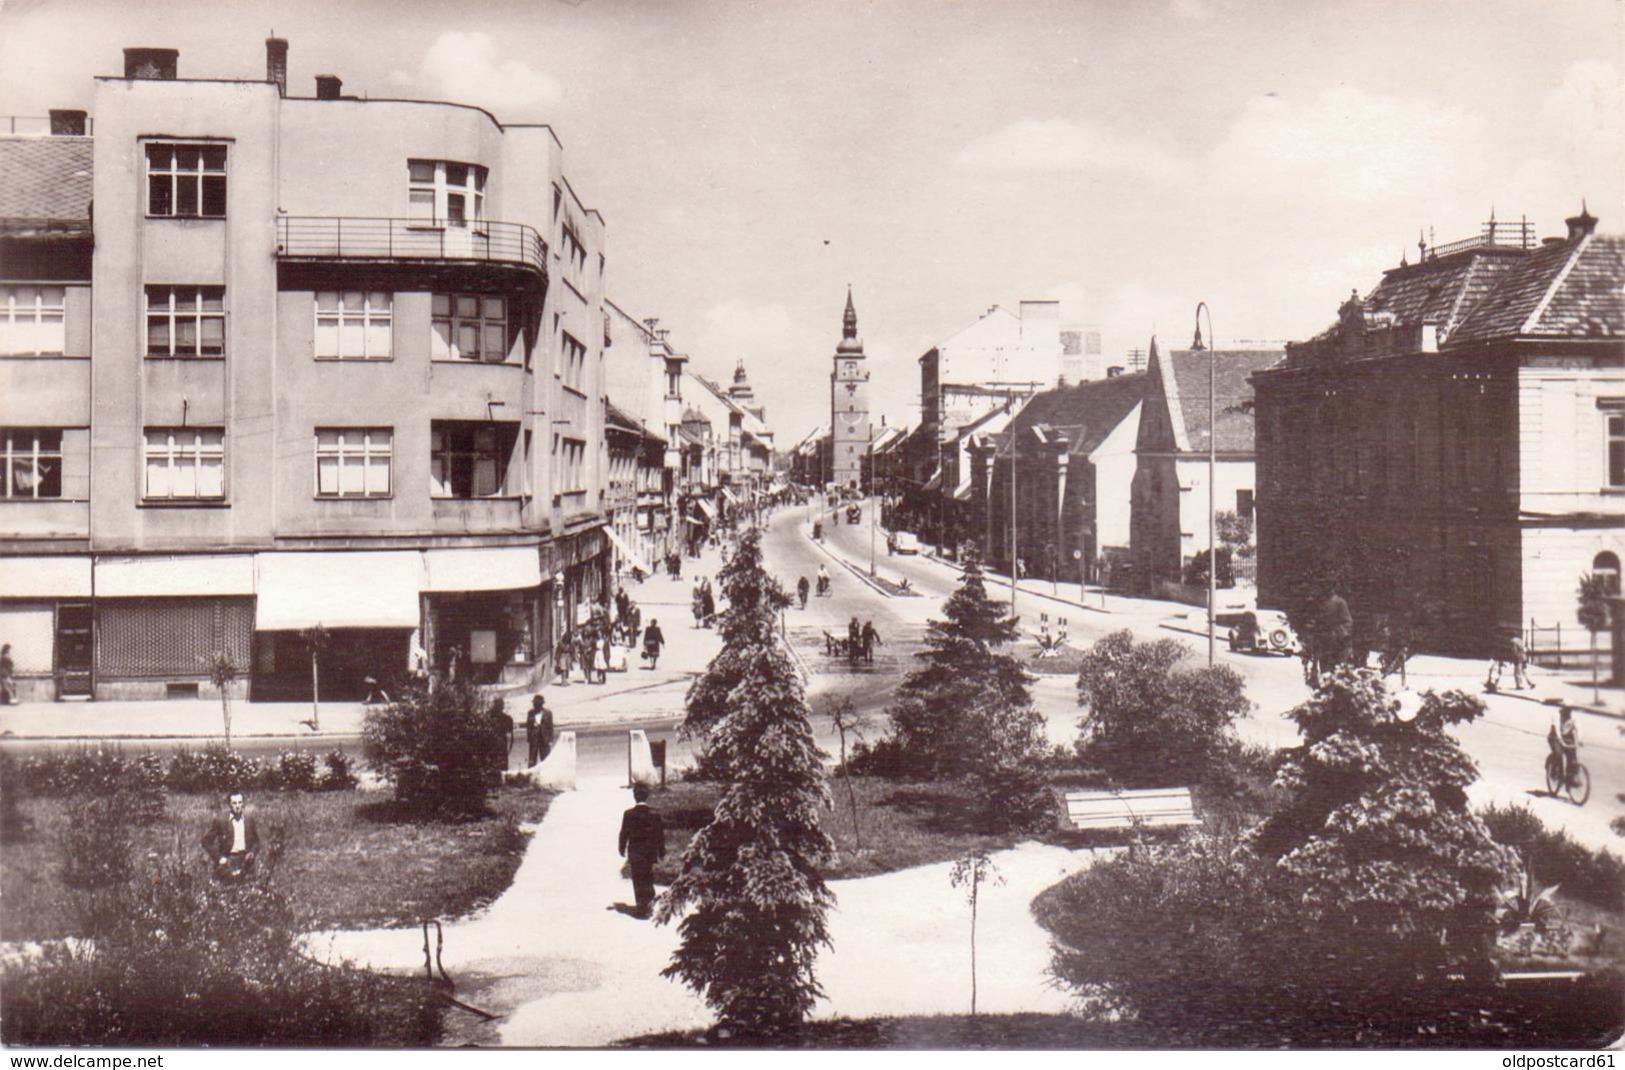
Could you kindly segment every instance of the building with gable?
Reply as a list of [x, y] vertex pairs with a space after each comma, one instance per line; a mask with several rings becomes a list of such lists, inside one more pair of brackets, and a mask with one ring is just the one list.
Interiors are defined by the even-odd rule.
[[1576, 654], [1589, 640], [1575, 622], [1576, 589], [1582, 573], [1602, 574], [1617, 595], [1620, 561], [1625, 555], [1625, 237], [1595, 233], [1597, 220], [1584, 210], [1567, 221], [1567, 235], [1537, 243], [1529, 225], [1486, 223], [1480, 236], [1432, 249], [1419, 242], [1420, 259], [1389, 270], [1365, 298], [1356, 292], [1339, 309], [1337, 322], [1313, 339], [1289, 345], [1282, 365], [1257, 374], [1259, 595], [1262, 604], [1292, 608], [1331, 584], [1345, 596], [1368, 642], [1382, 623], [1407, 631], [1421, 648], [1468, 653], [1498, 650], [1509, 631], [1527, 630], [1532, 652], [1561, 645]]

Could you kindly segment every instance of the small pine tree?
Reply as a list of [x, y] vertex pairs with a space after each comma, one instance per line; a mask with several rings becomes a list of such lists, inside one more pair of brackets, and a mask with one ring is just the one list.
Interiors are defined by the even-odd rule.
[[978, 567], [968, 564], [959, 587], [944, 606], [944, 620], [929, 620], [925, 650], [916, 655], [925, 663], [910, 673], [899, 687], [898, 698], [889, 711], [895, 739], [920, 775], [964, 775], [978, 763], [977, 746], [984, 736], [974, 723], [979, 709], [1022, 709], [1030, 706], [1029, 677], [1017, 658], [1000, 650], [1018, 638], [1018, 618], [1006, 616], [1002, 607], [989, 599]]
[[1577, 618], [1580, 624], [1587, 629], [1590, 635], [1590, 655], [1593, 679], [1593, 703], [1600, 702], [1597, 650], [1597, 635], [1609, 626], [1609, 611], [1606, 599], [1609, 592], [1607, 577], [1586, 573], [1581, 575], [1577, 592]]
[[[819, 813], [828, 800], [819, 751], [815, 744], [804, 694], [791, 662], [781, 648], [753, 647], [736, 686], [728, 693], [721, 719], [711, 723], [709, 738], [714, 759], [729, 772], [729, 784], [710, 821], [690, 842], [676, 880], [660, 904], [657, 920], [663, 925], [678, 919], [682, 942], [663, 974], [680, 980], [707, 1000], [723, 1025], [748, 1038], [782, 1035], [799, 1027], [821, 993], [813, 968], [818, 947], [830, 945], [826, 917], [834, 898], [817, 868], [831, 854], [832, 844], [819, 825]], [[742, 541], [741, 556], [757, 557], [757, 540], [752, 532]], [[734, 571], [738, 584], [761, 583]]]
[[741, 536], [737, 549], [718, 574], [719, 583], [728, 605], [720, 615], [718, 629], [724, 646], [690, 688], [685, 700], [686, 714], [681, 730], [682, 737], [700, 742], [700, 772], [724, 778], [727, 770], [719, 766], [708, 742], [713, 731], [728, 716], [730, 696], [761, 652], [777, 645], [777, 613], [790, 604], [790, 597], [763, 568], [759, 530], [752, 528]]

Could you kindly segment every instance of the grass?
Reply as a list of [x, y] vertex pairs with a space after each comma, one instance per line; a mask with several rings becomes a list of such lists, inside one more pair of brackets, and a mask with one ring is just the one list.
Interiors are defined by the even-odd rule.
[[[837, 777], [829, 782], [836, 809], [823, 812], [823, 828], [835, 843], [836, 857], [822, 872], [827, 879], [864, 877], [955, 859], [976, 845], [995, 849], [1009, 846], [1017, 837], [987, 835], [977, 830], [971, 796], [963, 786], [952, 782], [900, 782], [868, 777], [853, 777], [853, 787], [857, 797], [862, 850], [854, 836], [851, 806], [844, 779]], [[667, 855], [655, 870], [656, 882], [668, 883], [676, 877], [688, 840], [710, 821], [723, 788], [713, 782], [683, 781], [656, 791], [650, 801], [667, 824]]]
[[[300, 905], [308, 929], [414, 926], [424, 918], [458, 916], [491, 902], [509, 886], [528, 839], [519, 824], [540, 821], [552, 796], [531, 789], [503, 788], [493, 794], [489, 817], [461, 823], [418, 821], [398, 809], [390, 796], [379, 793], [263, 793], [249, 799], [265, 841], [279, 839], [285, 849], [275, 871], [280, 885]], [[28, 799], [19, 805], [30, 831], [6, 844], [0, 859], [0, 940], [37, 940], [74, 934], [76, 924], [74, 898], [61, 881], [61, 836], [68, 822], [63, 799]], [[166, 818], [136, 832], [136, 854], [175, 849], [202, 860], [201, 836], [220, 805], [217, 794], [169, 796]]]

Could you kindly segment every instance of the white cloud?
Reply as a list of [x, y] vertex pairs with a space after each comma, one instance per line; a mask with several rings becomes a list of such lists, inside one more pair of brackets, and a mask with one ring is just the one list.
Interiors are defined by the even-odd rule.
[[386, 77], [386, 80], [392, 85], [405, 88], [414, 85], [416, 80], [412, 74], [400, 69], [392, 69]]
[[992, 173], [1044, 173], [1087, 172], [1161, 178], [1176, 168], [1175, 154], [1150, 139], [1121, 134], [1093, 120], [1049, 119], [1021, 119], [962, 148], [955, 161], [961, 168]]
[[1581, 60], [1573, 63], [1566, 69], [1562, 82], [1545, 93], [1542, 99], [1542, 107], [1547, 117], [1561, 126], [1570, 139], [1615, 148], [1625, 139], [1625, 88], [1620, 73], [1612, 64], [1597, 60]]
[[423, 82], [443, 99], [481, 105], [510, 120], [534, 120], [544, 118], [544, 112], [562, 98], [563, 88], [556, 79], [517, 60], [501, 60], [491, 35], [477, 32], [446, 31], [437, 38], [425, 54], [420, 67]]
[[1265, 95], [1250, 101], [1226, 137], [1209, 156], [1210, 175], [1229, 191], [1282, 201], [1368, 202], [1415, 192], [1422, 184], [1437, 187], [1448, 184], [1462, 160], [1472, 160], [1480, 150], [1478, 139], [1485, 125], [1482, 117], [1431, 102], [1372, 93], [1352, 86], [1338, 86], [1303, 101]]
[[1176, 18], [1189, 21], [1204, 20], [1209, 18], [1213, 15], [1212, 7], [1204, 0], [1173, 0], [1169, 8]]

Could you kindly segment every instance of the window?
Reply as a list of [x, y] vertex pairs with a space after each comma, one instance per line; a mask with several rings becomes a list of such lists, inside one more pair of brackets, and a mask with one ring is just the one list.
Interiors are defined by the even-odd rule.
[[585, 270], [587, 253], [574, 228], [570, 223], [566, 222], [563, 226], [561, 232], [561, 245], [565, 255], [575, 270]]
[[315, 294], [316, 321], [315, 354], [318, 359], [390, 360], [392, 348], [392, 294], [380, 292], [345, 291], [341, 292], [326, 291]]
[[580, 342], [568, 333], [563, 333], [561, 340], [562, 357], [561, 362], [561, 377], [565, 386], [577, 392], [583, 392], [586, 347]]
[[146, 291], [147, 313], [147, 355], [161, 357], [207, 357], [224, 355], [225, 317], [223, 305], [224, 287], [199, 287], [147, 286]]
[[224, 434], [222, 428], [148, 428], [145, 433], [145, 498], [152, 500], [186, 500], [219, 499], [224, 497]]
[[226, 145], [147, 144], [146, 149], [148, 184], [148, 215], [168, 217], [223, 217], [226, 213]]
[[577, 494], [585, 492], [584, 463], [586, 446], [583, 440], [555, 437], [555, 460], [556, 488], [558, 494]]
[[0, 355], [61, 355], [65, 346], [65, 291], [63, 287], [0, 286]]
[[4, 499], [56, 499], [62, 497], [62, 431], [58, 429], [28, 428], [0, 428], [0, 447], [4, 452], [3, 461]]
[[481, 166], [447, 161], [409, 160], [409, 217], [425, 223], [465, 226], [470, 222], [483, 222], [487, 169]]
[[1619, 556], [1610, 551], [1603, 551], [1594, 557], [1591, 571], [1593, 576], [1601, 580], [1605, 594], [1617, 597], [1621, 592], [1621, 568]]
[[434, 294], [432, 300], [432, 358], [438, 360], [458, 360], [504, 362], [508, 355], [508, 340], [505, 299], [501, 297], [454, 294]]
[[1625, 489], [1625, 402], [1615, 401], [1606, 413], [1606, 486], [1611, 489]]
[[319, 498], [342, 498], [388, 497], [391, 492], [392, 429], [384, 428], [316, 428], [316, 493]]
[[1243, 518], [1251, 517], [1254, 509], [1254, 493], [1252, 489], [1243, 488], [1236, 491], [1236, 513]]
[[517, 425], [473, 422], [436, 421], [431, 424], [431, 470], [432, 496], [463, 499], [505, 496], [508, 463], [517, 438]]

